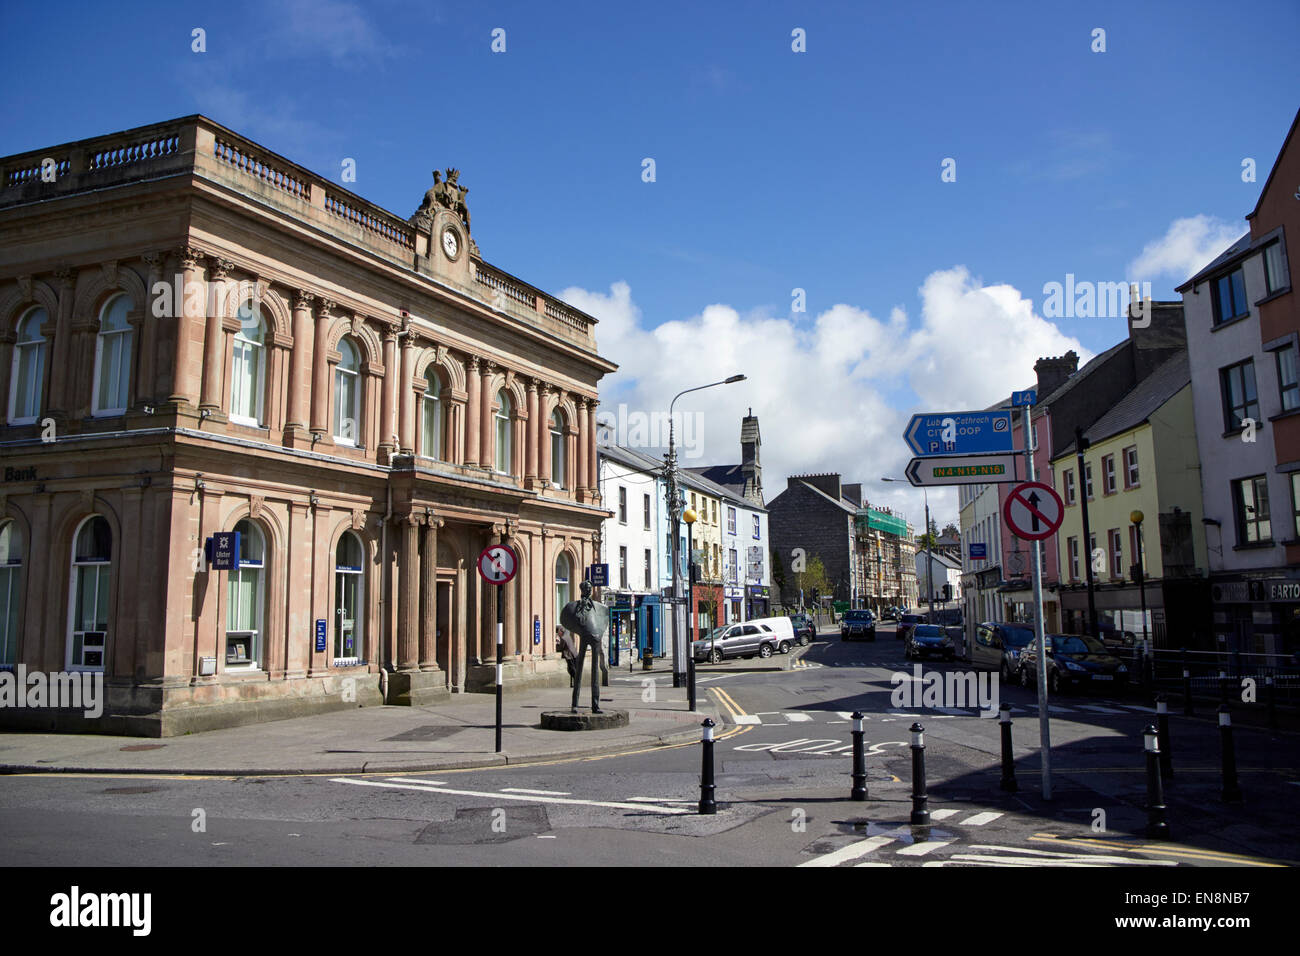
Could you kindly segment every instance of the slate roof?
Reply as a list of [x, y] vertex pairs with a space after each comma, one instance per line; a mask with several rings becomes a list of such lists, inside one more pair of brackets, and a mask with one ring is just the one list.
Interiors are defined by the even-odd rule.
[[1181, 293], [1207, 278], [1211, 274], [1223, 269], [1232, 262], [1249, 255], [1256, 245], [1248, 231], [1222, 253], [1192, 277], [1182, 284], [1176, 287], [1176, 291]]
[[[1187, 352], [1183, 350], [1161, 365], [1130, 391], [1109, 411], [1083, 433], [1087, 442], [1096, 443], [1134, 428], [1143, 423], [1183, 388], [1190, 384], [1190, 371]], [[1075, 443], [1071, 441], [1054, 459], [1074, 454]]]

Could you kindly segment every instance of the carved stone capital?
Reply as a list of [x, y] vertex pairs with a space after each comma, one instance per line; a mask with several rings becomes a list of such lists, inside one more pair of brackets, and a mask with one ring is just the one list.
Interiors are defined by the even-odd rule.
[[325, 298], [320, 298], [318, 308], [318, 316], [322, 319], [327, 319], [331, 317], [331, 314], [336, 307], [337, 303], [331, 299]]
[[207, 258], [207, 254], [197, 247], [186, 245], [180, 247], [176, 252], [181, 268], [185, 269], [189, 269], [201, 267], [203, 262]]
[[165, 266], [166, 253], [155, 251], [143, 254], [142, 258], [149, 268], [151, 275], [160, 274]]
[[73, 283], [75, 275], [74, 271], [70, 266], [62, 265], [54, 270], [54, 276], [61, 286], [66, 288]]
[[472, 375], [478, 373], [480, 369], [480, 361], [478, 357], [474, 355], [470, 355], [466, 360], [466, 366], [468, 373]]
[[33, 277], [29, 274], [16, 277], [24, 302], [31, 301], [33, 297]]
[[295, 310], [302, 309], [310, 310], [316, 297], [313, 293], [307, 290], [300, 289], [295, 291], [293, 302], [293, 307]]
[[117, 288], [119, 285], [118, 260], [114, 259], [101, 263], [102, 276], [105, 283], [109, 288]]
[[209, 267], [209, 279], [213, 281], [223, 281], [227, 278], [234, 267], [234, 263], [229, 260], [221, 258], [213, 258]]

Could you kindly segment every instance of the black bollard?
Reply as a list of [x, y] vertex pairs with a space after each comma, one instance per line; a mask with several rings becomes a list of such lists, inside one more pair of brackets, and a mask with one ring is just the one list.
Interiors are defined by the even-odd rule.
[[1150, 838], [1169, 839], [1169, 828], [1167, 823], [1159, 761], [1158, 731], [1154, 725], [1148, 725], [1144, 732], [1144, 740], [1147, 769], [1147, 803], [1148, 821], [1145, 834]]
[[1158, 742], [1162, 777], [1167, 780], [1173, 776], [1167, 700], [1162, 695], [1156, 698], [1157, 723], [1159, 738]]
[[930, 825], [930, 813], [927, 807], [928, 799], [926, 786], [923, 726], [916, 721], [910, 728], [911, 736], [913, 789], [912, 798], [913, 805], [910, 820], [911, 825]]
[[1015, 769], [1012, 745], [1012, 724], [1009, 705], [1003, 705], [1000, 712], [1002, 760], [1002, 775], [1000, 787], [1003, 791], [1012, 792], [1017, 792], [1018, 786], [1015, 775]]
[[1192, 690], [1191, 683], [1190, 668], [1187, 661], [1186, 649], [1184, 648], [1182, 653], [1183, 663], [1183, 680], [1184, 712], [1185, 716], [1193, 716], [1193, 711]]
[[1221, 706], [1226, 706], [1229, 698], [1228, 690], [1229, 686], [1229, 682], [1226, 671], [1220, 670], [1219, 675], [1219, 684], [1220, 690]]
[[713, 754], [714, 747], [713, 730], [715, 723], [711, 718], [706, 718], [703, 722], [701, 788], [701, 795], [698, 810], [701, 815], [716, 814]]
[[1271, 729], [1277, 729], [1278, 725], [1276, 707], [1276, 689], [1273, 677], [1270, 675], [1265, 678], [1266, 708], [1268, 720], [1268, 724]]
[[1222, 767], [1222, 786], [1221, 797], [1224, 802], [1241, 803], [1244, 799], [1238, 783], [1231, 723], [1230, 708], [1225, 705], [1219, 708], [1219, 722], [1221, 737]]
[[860, 711], [855, 711], [852, 715], [852, 777], [851, 800], [856, 801], [866, 801], [868, 797], [866, 782], [866, 776], [864, 748], [864, 730], [863, 726], [864, 716]]

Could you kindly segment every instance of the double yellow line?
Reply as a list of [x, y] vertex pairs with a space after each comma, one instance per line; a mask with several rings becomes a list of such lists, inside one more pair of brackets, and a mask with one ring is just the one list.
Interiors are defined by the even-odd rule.
[[1029, 838], [1033, 842], [1049, 842], [1056, 845], [1150, 853], [1165, 857], [1182, 857], [1207, 863], [1234, 864], [1249, 866], [1284, 867], [1290, 864], [1271, 861], [1264, 858], [1254, 857], [1168, 844], [1134, 844], [1105, 840], [1061, 838], [1047, 833], [1038, 833]]
[[[747, 712], [723, 689], [716, 687], [712, 687], [708, 689], [716, 696], [718, 701], [734, 722], [737, 717], [748, 716]], [[722, 740], [734, 737], [752, 730], [754, 724], [736, 725], [731, 729], [715, 737], [715, 740]]]

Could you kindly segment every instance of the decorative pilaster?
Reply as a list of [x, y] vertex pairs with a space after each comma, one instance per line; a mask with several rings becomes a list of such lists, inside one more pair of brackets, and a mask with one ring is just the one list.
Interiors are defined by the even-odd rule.
[[398, 612], [398, 670], [415, 670], [419, 668], [419, 592], [420, 583], [418, 550], [419, 534], [422, 517], [414, 512], [399, 519], [401, 547], [399, 571]]
[[159, 319], [156, 315], [154, 307], [155, 300], [154, 289], [162, 280], [165, 257], [161, 252], [151, 252], [142, 256], [148, 268], [145, 302], [143, 303], [142, 332], [139, 348], [137, 391], [141, 404], [152, 405], [158, 393], [156, 377], [158, 332]]
[[218, 413], [222, 403], [222, 389], [224, 380], [225, 336], [223, 321], [225, 309], [225, 283], [234, 264], [228, 260], [215, 259], [209, 267], [209, 289], [212, 283], [220, 283], [222, 294], [214, 301], [208, 301], [205, 307], [207, 311], [205, 337], [205, 346], [200, 407]]
[[323, 436], [327, 433], [329, 426], [329, 366], [327, 358], [327, 335], [332, 312], [335, 307], [334, 301], [322, 298], [319, 303], [316, 320], [312, 361], [312, 394], [310, 414], [310, 430], [314, 435]]
[[74, 385], [68, 372], [72, 337], [72, 315], [75, 287], [75, 276], [72, 270], [65, 266], [55, 271], [59, 297], [51, 362], [46, 377], [49, 382], [48, 403], [41, 406], [50, 409], [50, 414], [57, 420], [65, 420], [74, 403], [72, 392]]
[[550, 410], [554, 407], [558, 407], [560, 397], [554, 388], [543, 382], [539, 402], [540, 418], [547, 424], [541, 425], [538, 470], [538, 476], [539, 486], [544, 489], [548, 487], [552, 480], [553, 466], [549, 436], [549, 428]]
[[420, 590], [422, 597], [422, 609], [420, 618], [419, 665], [421, 670], [439, 671], [437, 637], [437, 572], [438, 530], [444, 522], [442, 518], [427, 514], [423, 527], [423, 548], [421, 561]]
[[398, 381], [398, 392], [400, 423], [399, 429], [401, 453], [405, 455], [413, 455], [415, 448], [415, 402], [413, 388], [414, 367], [417, 351], [417, 341], [414, 332], [410, 331], [403, 341], [401, 352], [401, 360], [400, 377]]
[[196, 248], [185, 245], [178, 250], [178, 264], [183, 274], [183, 288], [181, 301], [173, 303], [175, 330], [171, 391], [168, 401], [178, 406], [196, 407], [199, 382], [193, 367], [194, 346], [200, 338], [206, 314], [207, 286], [203, 273], [204, 253]]
[[490, 361], [482, 361], [480, 365], [481, 382], [480, 387], [480, 465], [487, 470], [491, 470], [498, 465], [495, 460], [494, 421], [492, 406], [495, 397], [492, 392], [491, 384], [497, 365]]
[[388, 462], [396, 452], [400, 442], [397, 437], [394, 419], [394, 405], [396, 395], [400, 393], [400, 379], [396, 364], [397, 332], [391, 327], [384, 333], [383, 346], [383, 360], [385, 371], [381, 400], [380, 435], [378, 446], [381, 462]]
[[539, 443], [546, 437], [539, 408], [538, 383], [535, 379], [530, 379], [527, 384], [527, 398], [526, 451], [524, 475], [526, 488], [533, 489], [538, 487]]
[[481, 430], [479, 418], [481, 411], [480, 393], [481, 389], [480, 364], [478, 356], [470, 356], [466, 363], [466, 375], [468, 398], [466, 403], [465, 442], [465, 457], [464, 464], [473, 467], [480, 463], [480, 446]]
[[590, 486], [588, 482], [589, 469], [588, 458], [590, 427], [588, 412], [588, 402], [579, 396], [575, 401], [578, 416], [577, 455], [576, 467], [573, 471], [572, 485], [575, 491], [575, 496], [578, 501], [586, 500]]
[[312, 337], [312, 308], [315, 297], [310, 291], [298, 290], [293, 299], [293, 344], [288, 379], [288, 420], [286, 429], [287, 433], [306, 432], [308, 426], [311, 383]]
[[585, 400], [587, 411], [588, 426], [587, 445], [587, 456], [588, 468], [586, 480], [590, 500], [595, 501], [599, 500], [598, 460], [596, 435], [597, 431], [596, 410], [599, 403], [595, 398]]

